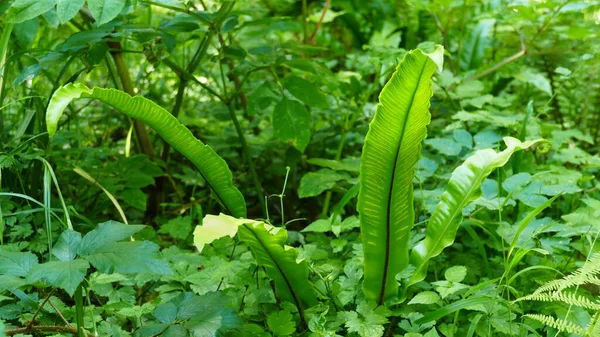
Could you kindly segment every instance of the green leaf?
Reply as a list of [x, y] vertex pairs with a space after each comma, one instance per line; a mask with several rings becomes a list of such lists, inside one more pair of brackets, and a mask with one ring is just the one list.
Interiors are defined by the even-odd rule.
[[365, 272], [363, 291], [367, 300], [374, 300], [381, 304], [397, 295], [398, 286], [395, 276], [408, 266], [408, 239], [414, 220], [413, 181], [416, 165], [420, 156], [421, 143], [426, 138], [426, 126], [430, 123], [429, 100], [433, 94], [431, 78], [437, 68], [436, 62], [418, 50], [413, 50], [405, 55], [391, 79], [381, 92], [379, 104], [365, 140], [361, 159], [360, 186], [357, 209], [360, 215], [361, 231], [364, 252]]
[[424, 291], [419, 293], [411, 299], [408, 303], [409, 305], [414, 304], [432, 304], [437, 303], [440, 299], [439, 295], [435, 292], [431, 291]]
[[106, 245], [128, 238], [141, 230], [146, 226], [142, 225], [128, 225], [114, 221], [108, 221], [98, 225], [97, 228], [87, 233], [83, 238], [80, 245], [80, 254], [86, 255], [99, 249], [103, 249]]
[[488, 37], [496, 21], [495, 19], [484, 19], [478, 22], [480, 23], [474, 29], [470, 31], [470, 35], [465, 41], [460, 58], [460, 69], [466, 71], [479, 68], [485, 52], [492, 40]]
[[454, 266], [446, 270], [444, 275], [446, 279], [447, 280], [451, 282], [462, 282], [466, 276], [467, 274], [467, 268], [463, 266]]
[[302, 177], [298, 191], [298, 196], [301, 198], [313, 197], [319, 195], [325, 191], [334, 187], [339, 180], [349, 179], [348, 175], [329, 170], [330, 169], [322, 169], [315, 172], [309, 172]]
[[233, 215], [237, 217], [246, 217], [246, 206], [242, 194], [232, 185], [232, 175], [225, 161], [214, 152], [214, 150], [200, 141], [183, 125], [167, 111], [148, 99], [139, 96], [133, 97], [119, 90], [98, 88], [90, 89], [80, 84], [68, 84], [58, 89], [53, 95], [48, 106], [46, 116], [47, 127], [50, 137], [54, 136], [60, 119], [67, 105], [74, 99], [81, 97], [95, 98], [110, 105], [131, 117], [138, 119], [151, 127], [172, 146], [190, 160], [197, 168], [204, 179], [212, 190], [215, 198]]
[[83, 6], [86, 0], [58, 0], [57, 5], [57, 14], [59, 19], [61, 23], [66, 23], [76, 15]]
[[267, 321], [269, 328], [275, 336], [286, 336], [290, 335], [296, 331], [295, 323], [291, 314], [287, 311], [280, 311], [278, 312], [269, 314]]
[[101, 25], [110, 21], [120, 14], [126, 3], [126, 0], [87, 0], [88, 6], [91, 13], [95, 20], [97, 25]]
[[56, 4], [57, 0], [16, 0], [12, 5], [9, 10], [5, 19], [7, 23], [20, 23], [34, 18], [39, 16], [52, 9]]
[[300, 77], [291, 75], [287, 80], [283, 86], [295, 97], [306, 104], [312, 107], [327, 108], [329, 107], [328, 101], [326, 96], [321, 92], [319, 90], [315, 84], [304, 79]]
[[320, 158], [312, 158], [306, 161], [310, 164], [315, 165], [332, 169], [333, 170], [341, 170], [351, 172], [360, 172], [360, 158], [346, 158], [340, 161], [328, 159]]
[[416, 245], [410, 256], [410, 263], [417, 268], [408, 283], [403, 285], [405, 289], [409, 286], [424, 279], [426, 275], [428, 262], [432, 258], [440, 254], [444, 249], [453, 243], [458, 228], [462, 222], [463, 217], [462, 210], [469, 204], [481, 196], [481, 186], [484, 180], [496, 169], [505, 165], [514, 152], [528, 148], [543, 140], [535, 140], [522, 142], [515, 138], [505, 136], [504, 140], [507, 147], [504, 151], [498, 153], [491, 149], [480, 150], [476, 152], [452, 173], [448, 186], [430, 219], [428, 223], [425, 239]]
[[28, 275], [28, 279], [36, 281], [41, 280], [51, 286], [62, 288], [72, 297], [76, 289], [83, 280], [87, 272], [89, 265], [87, 261], [80, 259], [69, 261], [53, 261], [37, 265], [31, 269]]
[[350, 333], [356, 333], [362, 337], [379, 337], [383, 336], [384, 330], [383, 324], [389, 323], [386, 317], [388, 313], [386, 307], [384, 306], [369, 305], [368, 303], [363, 301], [357, 307], [356, 312], [341, 312], [337, 314], [345, 321], [345, 325]]
[[152, 242], [148, 241], [134, 241], [132, 242], [115, 242], [107, 244], [92, 250], [88, 250], [82, 257], [89, 261], [93, 266], [103, 273], [109, 274], [112, 273], [143, 273], [172, 274], [167, 262], [159, 258], [158, 254], [159, 246]]
[[139, 189], [125, 189], [122, 193], [122, 197], [124, 202], [132, 206], [137, 209], [144, 211], [146, 210], [146, 201], [147, 197], [145, 193]]
[[239, 226], [239, 236], [240, 240], [248, 244], [259, 264], [264, 267], [268, 276], [274, 281], [276, 296], [282, 300], [288, 301], [295, 304], [299, 311], [301, 311], [317, 304], [317, 300], [312, 287], [308, 281], [308, 266], [306, 261], [297, 262], [298, 252], [294, 248], [284, 245], [287, 241], [287, 231], [281, 228], [277, 228], [263, 223], [250, 223]]
[[289, 142], [297, 149], [302, 153], [310, 142], [310, 124], [311, 118], [309, 112], [299, 101], [283, 98], [275, 107], [273, 111], [273, 126], [275, 135], [281, 140]]
[[25, 277], [32, 267], [38, 264], [38, 260], [37, 256], [31, 253], [27, 252], [7, 252], [0, 250], [0, 275], [9, 275]]
[[177, 217], [170, 220], [165, 224], [161, 225], [161, 226], [158, 232], [164, 234], [168, 234], [172, 237], [176, 239], [184, 240], [188, 237], [192, 230], [192, 220], [190, 216], [183, 217]]
[[247, 219], [237, 219], [220, 213], [220, 216], [206, 215], [201, 226], [197, 226], [194, 232], [194, 243], [201, 252], [203, 246], [225, 236], [233, 236], [238, 232], [239, 239], [248, 244], [259, 265], [265, 268], [267, 275], [274, 281], [276, 294], [279, 298], [294, 303], [300, 311], [317, 303], [316, 297], [312, 288], [308, 281], [308, 267], [306, 261], [297, 262], [298, 253], [296, 249], [284, 245], [287, 241], [287, 231], [261, 222]]
[[79, 251], [82, 238], [81, 234], [72, 230], [67, 230], [62, 233], [57, 242], [52, 250], [52, 254], [62, 261], [70, 261], [75, 259]]

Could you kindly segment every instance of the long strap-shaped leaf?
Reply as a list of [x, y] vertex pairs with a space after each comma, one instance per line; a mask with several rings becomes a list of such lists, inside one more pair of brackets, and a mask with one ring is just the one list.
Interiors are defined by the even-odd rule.
[[[429, 102], [432, 95], [431, 77], [436, 70], [437, 66], [430, 56], [426, 55], [419, 50], [413, 50], [405, 55], [391, 79], [383, 89], [379, 97], [380, 101], [366, 137], [363, 149], [360, 172], [360, 189], [357, 208], [360, 215], [361, 231], [364, 253], [364, 278], [363, 289], [366, 299], [376, 301], [381, 305], [385, 300], [395, 297], [399, 291], [395, 275], [408, 266], [408, 241], [409, 233], [414, 224], [413, 181], [415, 167], [420, 155], [421, 142], [426, 138], [426, 126], [430, 123]], [[435, 49], [438, 59], [443, 53], [441, 46]]]
[[265, 268], [267, 275], [274, 281], [276, 294], [279, 299], [294, 302], [303, 318], [303, 310], [316, 305], [317, 301], [314, 291], [308, 280], [308, 266], [306, 261], [297, 262], [298, 252], [292, 247], [285, 246], [287, 239], [287, 233], [285, 229], [271, 226], [262, 222], [246, 219], [237, 219], [221, 214], [219, 216], [211, 215], [205, 216], [202, 226], [197, 226], [194, 232], [194, 243], [201, 252], [204, 246], [219, 238], [227, 236], [233, 237], [237, 232], [240, 240], [247, 243], [252, 251], [259, 265]]
[[541, 141], [537, 140], [522, 142], [515, 138], [505, 136], [504, 140], [507, 146], [505, 150], [498, 153], [492, 149], [486, 149], [477, 151], [452, 173], [448, 186], [427, 225], [426, 237], [411, 252], [410, 263], [417, 268], [404, 288], [424, 279], [426, 275], [428, 262], [432, 258], [440, 254], [443, 250], [454, 242], [457, 230], [463, 219], [462, 210], [469, 204], [481, 196], [481, 186], [484, 180], [496, 169], [505, 165], [513, 154], [517, 151], [525, 149]]
[[68, 84], [58, 89], [53, 95], [47, 110], [46, 118], [48, 131], [51, 137], [55, 134], [59, 120], [65, 108], [72, 100], [82, 97], [94, 98], [108, 104], [129, 116], [138, 119], [151, 127], [167, 142], [186, 157], [196, 166], [200, 173], [212, 190], [215, 198], [235, 217], [246, 217], [246, 205], [242, 194], [232, 183], [232, 174], [226, 163], [213, 149], [196, 138], [191, 132], [166, 110], [146, 98], [138, 96], [132, 97], [124, 92], [114, 89], [95, 88], [91, 89], [81, 84]]

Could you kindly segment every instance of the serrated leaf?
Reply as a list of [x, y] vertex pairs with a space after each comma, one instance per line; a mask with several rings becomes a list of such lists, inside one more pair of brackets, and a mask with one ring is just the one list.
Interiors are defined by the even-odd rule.
[[57, 14], [60, 21], [63, 24], [67, 22], [75, 16], [83, 6], [86, 0], [58, 0], [57, 5]]
[[269, 314], [267, 321], [269, 328], [275, 336], [286, 336], [290, 335], [296, 331], [295, 323], [291, 314], [287, 311], [280, 311], [278, 312]]
[[100, 249], [102, 249], [107, 245], [128, 238], [141, 230], [146, 226], [142, 225], [129, 225], [113, 221], [108, 221], [98, 225], [97, 228], [87, 233], [83, 238], [81, 242], [80, 254], [87, 255]]
[[87, 0], [89, 10], [96, 21], [96, 25], [101, 25], [110, 21], [120, 14], [121, 10], [125, 7], [126, 0]]
[[117, 242], [109, 243], [91, 250], [86, 251], [82, 256], [92, 264], [96, 268], [103, 273], [109, 274], [112, 273], [144, 273], [171, 274], [171, 271], [166, 261], [160, 259], [158, 255], [159, 246], [154, 243], [147, 241], [135, 241], [131, 242]]
[[52, 250], [52, 254], [62, 261], [69, 261], [74, 260], [79, 252], [80, 246], [82, 239], [81, 234], [72, 230], [67, 230], [62, 233], [57, 242]]
[[52, 9], [56, 4], [57, 0], [16, 0], [11, 6], [9, 10], [5, 19], [9, 23], [20, 23], [34, 18], [39, 16]]
[[308, 111], [299, 101], [283, 98], [275, 107], [273, 111], [273, 126], [275, 135], [282, 141], [290, 142], [293, 146], [301, 152], [303, 152], [309, 143], [310, 139], [310, 123], [311, 119]]
[[318, 171], [306, 173], [302, 178], [298, 190], [298, 196], [301, 198], [313, 197], [319, 195], [325, 191], [334, 187], [338, 181], [350, 178], [345, 174], [336, 172], [328, 169], [322, 169]]
[[72, 297], [76, 289], [83, 280], [89, 267], [89, 263], [87, 261], [80, 259], [70, 261], [52, 261], [37, 265], [31, 269], [28, 275], [28, 279], [38, 281], [36, 280], [41, 280], [51, 286], [62, 288]]
[[291, 75], [287, 80], [283, 86], [295, 97], [309, 106], [314, 107], [327, 108], [329, 105], [326, 96], [319, 90], [315, 84], [304, 79], [300, 77]]
[[31, 268], [38, 264], [38, 260], [37, 256], [31, 253], [27, 252], [7, 252], [0, 250], [0, 275], [8, 275], [24, 277], [27, 275]]

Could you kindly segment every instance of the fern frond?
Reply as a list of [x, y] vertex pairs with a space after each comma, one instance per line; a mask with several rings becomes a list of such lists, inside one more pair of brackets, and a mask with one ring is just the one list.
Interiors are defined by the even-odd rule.
[[590, 300], [582, 295], [578, 295], [574, 293], [565, 293], [558, 291], [550, 293], [534, 293], [530, 295], [519, 298], [517, 301], [530, 300], [540, 301], [547, 302], [562, 302], [569, 305], [573, 305], [588, 309], [595, 310], [600, 310], [600, 303], [595, 302]]
[[537, 314], [526, 314], [524, 316], [540, 322], [545, 325], [554, 328], [563, 332], [565, 331], [569, 333], [575, 333], [579, 334], [583, 336], [591, 336], [582, 328], [571, 322], [567, 321], [563, 319], [555, 319], [554, 317], [545, 315]]
[[546, 292], [560, 291], [570, 287], [586, 284], [599, 284], [600, 280], [597, 276], [600, 272], [600, 253], [595, 253], [590, 258], [583, 266], [564, 278], [550, 281], [538, 288], [533, 294], [538, 294]]
[[600, 311], [598, 311], [593, 317], [588, 324], [585, 329], [588, 335], [591, 336], [600, 336]]

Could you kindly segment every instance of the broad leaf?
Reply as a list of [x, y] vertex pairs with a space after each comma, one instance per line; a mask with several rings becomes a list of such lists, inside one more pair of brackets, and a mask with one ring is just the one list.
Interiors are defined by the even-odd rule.
[[296, 76], [290, 76], [285, 83], [285, 87], [292, 95], [306, 104], [312, 107], [328, 108], [328, 104], [327, 97], [319, 90], [315, 84], [304, 79]]
[[52, 250], [52, 254], [62, 261], [69, 261], [74, 260], [79, 252], [82, 239], [81, 234], [72, 230], [67, 230], [62, 233], [57, 242]]
[[103, 248], [107, 245], [125, 239], [142, 230], [146, 226], [140, 225], [129, 225], [113, 221], [110, 221], [100, 224], [93, 230], [87, 233], [83, 238], [80, 245], [80, 249], [79, 253], [85, 255]]
[[34, 266], [38, 264], [38, 260], [37, 256], [31, 253], [27, 252], [10, 252], [0, 251], [0, 275], [9, 275], [25, 277], [30, 269]]
[[[426, 126], [430, 123], [429, 100], [433, 94], [431, 79], [437, 68], [436, 63], [428, 56], [417, 49], [406, 54], [391, 79], [381, 92], [379, 104], [365, 140], [361, 161], [360, 180], [360, 189], [357, 208], [360, 214], [361, 231], [364, 253], [365, 267], [365, 277], [363, 288], [366, 300], [375, 300], [381, 305], [385, 300], [395, 297], [398, 289], [396, 275], [408, 266], [408, 242], [409, 234], [414, 222], [413, 188], [412, 181], [414, 177], [415, 168], [420, 156], [421, 143], [426, 138]], [[443, 53], [442, 46], [437, 46], [437, 53]]]
[[101, 25], [110, 21], [120, 14], [126, 3], [126, 0], [87, 0], [89, 9], [92, 14], [98, 25]]
[[139, 96], [133, 97], [119, 90], [98, 88], [90, 89], [80, 84], [68, 84], [58, 89], [53, 95], [47, 109], [46, 119], [48, 132], [52, 138], [55, 133], [60, 119], [67, 105], [74, 99], [81, 97], [95, 98], [108, 104], [121, 111], [130, 117], [138, 119], [151, 127], [173, 147], [184, 155], [196, 166], [204, 179], [211, 188], [216, 199], [235, 217], [246, 217], [246, 206], [242, 194], [232, 185], [232, 175], [225, 161], [215, 153], [212, 148], [204, 144], [199, 140], [183, 125], [167, 111], [148, 99]]
[[51, 286], [62, 288], [72, 297], [76, 289], [83, 280], [87, 272], [89, 265], [87, 261], [81, 259], [77, 259], [72, 261], [53, 261], [37, 265], [31, 269], [28, 275], [28, 279], [34, 281], [41, 280]]
[[239, 239], [248, 244], [259, 265], [264, 267], [268, 276], [274, 281], [276, 296], [281, 299], [294, 303], [300, 311], [316, 304], [317, 300], [312, 287], [308, 281], [308, 267], [306, 261], [297, 262], [298, 252], [294, 248], [284, 245], [287, 241], [287, 231], [281, 228], [277, 228], [259, 221], [244, 219], [237, 219], [220, 213], [220, 216], [206, 215], [203, 221], [203, 226], [196, 227], [194, 234], [195, 245], [201, 250], [204, 245], [224, 236], [234, 236], [238, 232]]
[[322, 169], [315, 172], [309, 172], [302, 177], [298, 191], [298, 196], [301, 198], [313, 197], [319, 195], [325, 191], [334, 187], [338, 181], [350, 178], [347, 174], [337, 172], [327, 169]]
[[5, 19], [9, 23], [20, 23], [34, 18], [39, 16], [52, 9], [56, 5], [57, 0], [16, 0], [11, 6]]
[[57, 14], [59, 19], [61, 23], [66, 23], [76, 15], [83, 6], [86, 0], [58, 0], [57, 7]]
[[283, 141], [289, 142], [297, 149], [301, 152], [303, 152], [307, 146], [310, 140], [310, 115], [306, 108], [298, 101], [285, 98], [283, 98], [275, 107], [273, 111], [273, 127], [276, 136]]
[[507, 146], [505, 150], [497, 153], [492, 149], [478, 150], [453, 172], [447, 187], [428, 223], [425, 239], [418, 244], [411, 252], [410, 263], [417, 268], [408, 283], [404, 287], [409, 286], [424, 279], [426, 275], [428, 262], [432, 258], [440, 254], [443, 249], [451, 245], [454, 241], [458, 227], [462, 224], [463, 215], [462, 211], [466, 206], [480, 197], [482, 193], [481, 186], [485, 179], [496, 169], [505, 165], [514, 152], [525, 149], [541, 141], [535, 140], [523, 142], [511, 137], [503, 138]]
[[116, 242], [104, 245], [88, 252], [82, 256], [101, 272], [106, 274], [115, 273], [143, 273], [172, 274], [167, 262], [159, 258], [158, 254], [159, 246], [152, 242], [148, 241], [134, 241], [132, 242]]

